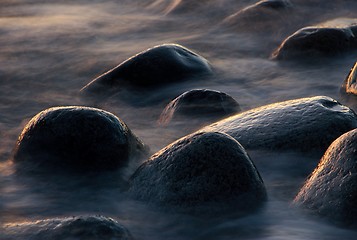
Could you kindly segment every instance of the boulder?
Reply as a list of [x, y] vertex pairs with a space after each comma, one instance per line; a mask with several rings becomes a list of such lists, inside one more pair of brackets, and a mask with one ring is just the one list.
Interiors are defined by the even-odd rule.
[[[186, 0], [155, 0], [146, 7], [147, 8], [157, 12], [158, 10], [166, 15], [174, 15], [175, 17], [183, 15], [190, 18], [195, 18], [196, 22], [199, 19], [196, 17], [203, 18], [208, 17], [214, 18], [223, 15], [223, 12], [227, 12], [227, 6], [231, 6], [237, 4], [235, 0], [219, 0], [221, 1], [213, 0], [202, 0], [198, 1]], [[199, 12], [199, 15], [195, 14], [195, 13]]]
[[[193, 1], [187, 0], [175, 0], [170, 2], [170, 3], [167, 7], [164, 12], [167, 14], [183, 14], [192, 13], [200, 9], [204, 9], [209, 4], [213, 4], [214, 1], [210, 0]], [[155, 3], [156, 4], [160, 2], [168, 2], [166, 1], [160, 0], [156, 0]]]
[[289, 0], [263, 0], [244, 8], [233, 14], [224, 19], [223, 25], [227, 27], [232, 28], [239, 30], [245, 30], [254, 32], [259, 30], [259, 32], [264, 31], [271, 31], [272, 26], [277, 27], [277, 22], [285, 23], [286, 24], [292, 5]]
[[344, 104], [348, 106], [352, 109], [356, 111], [357, 109], [357, 86], [356, 82], [357, 76], [357, 62], [356, 62], [345, 79], [340, 89], [340, 99]]
[[353, 95], [357, 95], [357, 61], [351, 69], [343, 84], [342, 88], [344, 93]]
[[291, 150], [306, 151], [320, 151], [324, 152], [331, 143], [342, 134], [357, 127], [357, 116], [352, 110], [329, 97], [323, 96], [316, 96], [316, 97], [297, 99], [268, 105], [237, 114], [210, 125], [200, 130], [205, 132], [210, 131], [218, 131], [226, 133], [233, 137], [242, 144], [244, 148], [249, 149]]
[[126, 85], [138, 87], [153, 87], [161, 85], [186, 80], [195, 77], [200, 77], [212, 74], [212, 69], [207, 60], [190, 50], [182, 46], [175, 44], [165, 44], [163, 45], [157, 46], [141, 52], [125, 61], [92, 81], [80, 90], [86, 92], [107, 92], [111, 90], [119, 88], [121, 86]]
[[182, 13], [191, 12], [197, 8], [198, 7], [202, 6], [203, 3], [204, 5], [206, 1], [212, 1], [210, 0], [195, 1], [177, 0], [154, 0], [146, 4], [146, 8], [153, 11], [159, 11], [165, 14], [169, 14], [175, 12], [179, 9], [178, 13]]
[[177, 97], [168, 104], [163, 111], [160, 116], [159, 123], [163, 125], [167, 125], [174, 117], [197, 118], [207, 118], [217, 120], [224, 117], [231, 115], [235, 113], [240, 112], [240, 107], [238, 103], [230, 96], [223, 92], [205, 89], [195, 89], [186, 92]]
[[54, 107], [40, 112], [29, 121], [18, 138], [13, 157], [14, 162], [18, 165], [23, 165], [32, 170], [38, 169], [39, 170], [50, 169], [54, 171], [69, 170], [84, 172], [95, 172], [105, 170], [115, 170], [126, 165], [130, 160], [142, 158], [147, 155], [148, 149], [131, 131], [124, 122], [111, 113], [98, 109], [86, 107], [72, 106], [67, 107]]
[[[255, 166], [242, 146], [235, 140], [226, 134], [215, 132], [197, 133], [182, 138], [162, 149], [141, 165], [131, 178], [131, 186], [129, 190], [130, 194], [135, 198], [163, 206], [175, 207], [181, 210], [198, 213], [202, 211], [206, 213], [220, 211], [225, 207], [233, 208], [239, 212], [244, 212], [257, 209], [266, 199], [266, 192], [264, 184]], [[219, 204], [213, 206], [210, 204]]]
[[133, 239], [129, 231], [123, 226], [113, 219], [101, 216], [81, 216], [83, 217], [60, 218], [41, 220], [35, 222], [31, 222], [18, 224], [7, 224], [6, 231], [11, 235], [19, 236], [20, 238], [15, 239], [22, 239], [41, 240], [45, 239], [60, 240], [67, 239], [86, 240], [90, 239], [101, 240], [105, 240], [109, 239], [116, 240], [129, 240]]
[[352, 226], [357, 227], [357, 211], [356, 207], [357, 201], [357, 128], [344, 134], [334, 141], [325, 153], [318, 166], [313, 172], [305, 183], [296, 197], [294, 201], [295, 205], [308, 209], [313, 213], [326, 218], [333, 222], [347, 226]]
[[297, 31], [284, 40], [278, 48], [273, 52], [272, 57], [278, 60], [302, 58], [305, 60], [312, 57], [329, 57], [357, 50], [357, 40], [356, 36], [357, 24], [357, 19], [338, 19], [319, 24], [315, 26], [307, 27], [301, 29]]

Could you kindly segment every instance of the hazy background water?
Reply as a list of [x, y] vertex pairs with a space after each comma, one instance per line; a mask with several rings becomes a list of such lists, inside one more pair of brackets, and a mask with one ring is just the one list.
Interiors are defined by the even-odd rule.
[[[290, 208], [289, 204], [305, 179], [319, 160], [320, 156], [308, 156], [296, 153], [249, 152], [262, 175], [269, 193], [269, 201], [260, 213], [241, 219], [212, 218], [208, 220], [182, 214], [168, 213], [128, 198], [122, 192], [119, 179], [114, 176], [103, 176], [91, 179], [66, 179], [20, 176], [14, 174], [10, 156], [19, 133], [30, 118], [40, 111], [49, 107], [65, 105], [81, 105], [99, 107], [118, 115], [154, 152], [176, 139], [202, 126], [202, 121], [190, 125], [178, 122], [167, 127], [158, 126], [157, 121], [161, 111], [169, 101], [184, 91], [195, 88], [207, 88], [223, 91], [235, 98], [244, 110], [269, 103], [307, 96], [324, 95], [339, 99], [339, 88], [356, 59], [353, 54], [325, 59], [317, 59], [311, 64], [292, 62], [279, 63], [270, 59], [270, 55], [283, 39], [300, 28], [336, 18], [353, 18], [357, 9], [357, 2], [353, 0], [294, 0], [289, 11], [273, 15], [268, 14], [268, 20], [255, 17], [227, 24], [225, 18], [256, 2], [252, 0], [205, 0], [201, 1], [179, 0], [159, 0], [143, 1], [139, 0], [103, 1], [95, 0], [63, 1], [27, 0], [1, 0], [0, 5], [0, 220], [3, 224], [24, 222], [53, 217], [93, 214], [101, 214], [113, 217], [126, 226], [136, 239], [354, 239], [357, 232], [336, 227]], [[79, 96], [78, 91], [92, 79], [140, 51], [162, 43], [176, 43], [186, 46], [208, 59], [215, 69], [216, 75], [210, 79], [184, 82], [153, 90], [144, 94], [132, 91], [122, 90], [118, 95], [102, 99], [86, 99]], [[3, 230], [3, 237], [21, 239], [18, 228], [14, 234]], [[128, 169], [126, 175], [130, 174], [133, 169]]]

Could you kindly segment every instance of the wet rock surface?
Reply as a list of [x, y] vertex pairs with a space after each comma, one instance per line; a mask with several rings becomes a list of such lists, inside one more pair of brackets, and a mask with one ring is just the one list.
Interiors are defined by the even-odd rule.
[[42, 220], [34, 222], [30, 222], [15, 224], [8, 224], [5, 230], [8, 234], [11, 240], [10, 236], [24, 237], [21, 239], [38, 240], [48, 239], [59, 240], [92, 240], [106, 240], [110, 239], [115, 240], [129, 240], [133, 239], [129, 231], [123, 226], [113, 219], [101, 216], [86, 216], [82, 217], [60, 218]]
[[148, 149], [131, 131], [124, 122], [114, 115], [103, 110], [86, 107], [70, 106], [72, 107], [57, 107], [48, 109], [39, 113], [30, 120], [23, 130], [19, 137], [15, 148], [13, 160], [21, 169], [22, 164], [32, 170], [39, 170], [89, 172], [107, 170], [115, 170], [125, 166], [129, 161], [146, 156]]
[[168, 125], [172, 121], [178, 118], [188, 119], [197, 118], [206, 118], [213, 121], [233, 114], [241, 111], [239, 104], [230, 96], [223, 92], [206, 89], [195, 89], [186, 92], [182, 94], [173, 100], [167, 105], [163, 111], [160, 116], [159, 123], [163, 125]]
[[357, 61], [352, 68], [343, 82], [341, 87], [340, 90], [340, 98], [341, 102], [355, 111], [357, 111], [357, 82], [356, 84], [357, 76]]
[[321, 96], [306, 98], [293, 100], [272, 104], [243, 112], [203, 128], [202, 131], [218, 131], [226, 133], [234, 138], [242, 144], [245, 149], [262, 149], [312, 151], [325, 151], [330, 144], [337, 138], [344, 133], [357, 127], [357, 116], [352, 110], [329, 97]]
[[333, 142], [322, 158], [318, 166], [311, 175], [299, 192], [294, 201], [295, 205], [308, 209], [314, 214], [324, 217], [333, 222], [347, 226], [357, 227], [357, 209], [356, 211], [357, 198], [357, 130], [353, 130], [344, 134]]
[[352, 68], [343, 82], [341, 87], [340, 90], [340, 97], [342, 102], [353, 109], [355, 112], [357, 109], [357, 86], [356, 82], [357, 76], [357, 61]]
[[264, 31], [271, 28], [271, 26], [277, 27], [279, 25], [278, 22], [282, 23], [283, 21], [287, 21], [289, 15], [288, 15], [293, 6], [290, 1], [286, 0], [263, 0], [242, 9], [226, 18], [223, 22], [223, 26], [240, 30], [256, 31], [257, 30]]
[[209, 63], [206, 59], [186, 48], [177, 44], [164, 44], [149, 49], [139, 53], [118, 65], [118, 66], [98, 77], [82, 88], [81, 92], [109, 92], [126, 85], [144, 88], [145, 87], [153, 87], [180, 81], [183, 81], [193, 77], [206, 76], [212, 74], [212, 69]]
[[211, 0], [196, 1], [184, 0], [177, 0], [179, 1], [174, 1], [170, 4], [166, 10], [166, 13], [175, 14], [193, 13], [196, 9], [196, 11], [205, 7], [205, 5], [215, 2]]
[[229, 208], [244, 212], [255, 210], [266, 200], [266, 193], [264, 184], [256, 168], [244, 149], [236, 140], [225, 134], [214, 132], [208, 133], [198, 133], [186, 136], [169, 145], [152, 156], [148, 161], [144, 162], [134, 174], [131, 179], [131, 187], [129, 191], [135, 198], [164, 206], [177, 207], [181, 210], [185, 210], [189, 209], [189, 213], [202, 211], [208, 213], [216, 211], [215, 207], [203, 208], [209, 204], [218, 204], [220, 209]]
[[357, 95], [357, 85], [356, 81], [357, 77], [357, 61], [351, 69], [343, 85], [343, 87], [346, 93], [348, 94], [352, 94]]
[[313, 57], [329, 57], [347, 53], [352, 53], [357, 51], [357, 40], [356, 35], [357, 23], [356, 19], [337, 19], [322, 23], [315, 26], [307, 27], [300, 29], [285, 39], [278, 48], [272, 55], [276, 60], [291, 59], [307, 59]]
[[163, 14], [171, 16], [184, 16], [182, 15], [189, 16], [190, 18], [194, 17], [197, 21], [198, 17], [192, 14], [198, 11], [199, 12], [209, 12], [211, 17], [219, 17], [224, 16], [224, 13], [228, 11], [224, 7], [228, 5], [232, 6], [238, 4], [233, 0], [223, 0], [219, 1], [213, 0], [203, 0], [199, 1], [183, 0], [155, 0], [146, 7], [154, 11], [160, 9]]

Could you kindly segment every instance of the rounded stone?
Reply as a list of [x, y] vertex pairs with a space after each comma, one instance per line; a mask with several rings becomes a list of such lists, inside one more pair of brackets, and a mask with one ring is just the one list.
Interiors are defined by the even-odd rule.
[[322, 23], [316, 26], [307, 27], [300, 29], [284, 40], [279, 47], [273, 52], [272, 57], [279, 60], [286, 59], [293, 59], [301, 57], [304, 59], [316, 56], [321, 57], [328, 57], [349, 52], [351, 50], [356, 50], [357, 46], [357, 39], [353, 31], [357, 25], [357, 21], [354, 20], [344, 21], [337, 19], [324, 23]]
[[357, 62], [356, 62], [345, 79], [340, 89], [340, 99], [341, 101], [352, 109], [356, 111], [357, 109]]
[[296, 197], [294, 201], [295, 205], [308, 209], [315, 214], [322, 216], [338, 224], [342, 224], [345, 226], [352, 226], [357, 227], [357, 211], [356, 207], [357, 201], [357, 128], [344, 134], [334, 141], [325, 153], [318, 166], [313, 172], [305, 183]]
[[344, 93], [348, 94], [357, 95], [357, 61], [351, 69], [343, 84], [342, 88], [343, 88]]
[[260, 32], [269, 29], [271, 32], [271, 26], [277, 27], [277, 24], [273, 22], [281, 21], [286, 23], [289, 11], [292, 7], [291, 2], [287, 0], [263, 0], [251, 5], [246, 7], [231, 15], [224, 19], [223, 24], [224, 26], [237, 29], [238, 30], [242, 30], [255, 31], [259, 30]]
[[124, 85], [127, 85], [139, 87], [152, 87], [160, 85], [184, 80], [195, 77], [200, 77], [212, 74], [212, 69], [207, 60], [190, 50], [182, 46], [175, 44], [165, 44], [163, 45], [157, 46], [141, 52], [125, 61], [92, 81], [84, 87], [83, 87], [81, 91], [101, 92], [113, 88], [117, 88]]
[[352, 110], [329, 97], [323, 96], [315, 96], [317, 97], [305, 98], [276, 103], [264, 106], [244, 112], [235, 115], [210, 125], [200, 130], [205, 132], [210, 131], [218, 131], [226, 133], [234, 138], [242, 144], [244, 148], [249, 149], [291, 150], [308, 151], [320, 151], [324, 152], [331, 143], [342, 134], [357, 127], [357, 116]]
[[173, 1], [167, 8], [165, 12], [167, 13], [165, 14], [179, 14], [192, 13], [198, 10], [203, 9], [208, 5], [206, 4], [213, 4], [214, 1], [210, 0], [195, 1], [185, 0], [179, 0], [177, 1]]
[[242, 146], [235, 140], [226, 134], [214, 132], [208, 133], [196, 133], [182, 138], [162, 149], [141, 165], [131, 178], [131, 187], [129, 191], [135, 198], [165, 206], [176, 207], [193, 212], [200, 212], [199, 208], [209, 205], [208, 212], [215, 212], [214, 207], [209, 204], [219, 204], [219, 206], [230, 207], [241, 212], [249, 211], [257, 209], [266, 199], [266, 192], [264, 184], [255, 166]]
[[241, 111], [239, 104], [230, 96], [223, 92], [205, 89], [195, 89], [186, 92], [177, 97], [168, 104], [163, 111], [160, 116], [159, 123], [163, 125], [167, 125], [170, 121], [176, 117], [203, 118], [217, 119], [225, 117]]
[[30, 120], [23, 130], [18, 139], [15, 149], [13, 159], [18, 164], [24, 164], [31, 170], [50, 169], [54, 171], [69, 170], [82, 172], [108, 170], [115, 170], [126, 165], [129, 161], [146, 156], [148, 149], [131, 131], [126, 124], [113, 114], [103, 110], [87, 107], [69, 106], [67, 107], [60, 107], [50, 108], [39, 113]]
[[81, 216], [83, 217], [59, 218], [42, 220], [34, 222], [24, 223], [11, 225], [7, 227], [7, 232], [15, 232], [15, 235], [19, 235], [25, 239], [41, 240], [46, 239], [61, 240], [65, 239], [88, 240], [88, 239], [103, 240], [111, 239], [114, 240], [129, 240], [133, 239], [129, 231], [123, 226], [113, 219], [101, 216]]
[[272, 9], [284, 9], [288, 8], [292, 6], [291, 2], [288, 0], [262, 0], [255, 4], [255, 6], [264, 7]]
[[162, 0], [157, 0], [149, 5], [149, 9], [157, 11], [159, 9], [163, 13], [167, 15], [176, 15], [174, 16], [186, 15], [190, 18], [194, 17], [196, 21], [198, 21], [196, 12], [200, 12], [199, 17], [203, 17], [215, 18], [222, 15], [222, 12], [226, 12], [227, 10], [225, 7], [228, 5], [232, 5], [236, 3], [234, 0], [226, 0], [222, 1], [210, 0], [202, 0], [198, 1], [186, 0], [176, 0], [172, 1]]

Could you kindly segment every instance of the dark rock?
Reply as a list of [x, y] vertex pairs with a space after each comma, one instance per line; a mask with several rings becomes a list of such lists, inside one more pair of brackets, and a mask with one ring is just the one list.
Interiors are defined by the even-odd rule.
[[357, 227], [357, 211], [356, 207], [357, 201], [357, 128], [344, 134], [334, 141], [325, 153], [317, 167], [306, 182], [294, 200], [295, 205], [308, 209], [315, 214], [322, 216], [338, 224]]
[[196, 11], [200, 9], [204, 9], [208, 4], [211, 4], [215, 1], [209, 0], [194, 1], [188, 0], [180, 0], [178, 1], [174, 1], [167, 7], [166, 12], [168, 14], [178, 14], [191, 13]]
[[256, 3], [240, 10], [237, 12], [224, 19], [223, 24], [224, 26], [237, 29], [238, 30], [244, 30], [253, 31], [262, 30], [260, 31], [268, 30], [268, 28], [270, 32], [272, 25], [275, 29], [278, 24], [276, 24], [277, 21], [284, 22], [286, 24], [292, 5], [289, 0], [264, 0]]
[[[174, 0], [170, 1], [164, 0], [156, 0], [146, 8], [158, 11], [156, 10], [160, 9], [162, 13], [169, 15], [188, 15], [191, 17], [198, 15], [192, 13], [201, 12], [200, 17], [203, 17], [207, 16], [207, 13], [213, 13], [214, 16], [219, 14], [226, 9], [221, 6], [225, 6], [234, 4], [234, 0], [225, 0], [221, 1], [211, 0], [202, 0], [198, 1], [186, 0]], [[212, 17], [212, 14], [208, 15]]]
[[212, 70], [210, 65], [207, 60], [188, 49], [182, 46], [175, 44], [166, 44], [154, 47], [140, 53], [130, 58], [92, 81], [84, 87], [83, 87], [81, 91], [99, 92], [112, 90], [124, 85], [128, 85], [138, 87], [153, 87], [184, 80], [195, 77], [201, 77], [207, 75], [212, 74]]
[[343, 88], [344, 93], [348, 94], [357, 95], [357, 61], [351, 69], [343, 84], [342, 88]]
[[344, 104], [348, 106], [352, 109], [356, 111], [357, 109], [357, 62], [356, 62], [350, 71], [343, 83], [340, 89], [340, 99]]
[[24, 164], [31, 169], [50, 169], [55, 171], [64, 169], [82, 172], [108, 170], [115, 170], [126, 165], [131, 160], [140, 158], [146, 155], [148, 151], [147, 147], [134, 135], [124, 122], [114, 115], [103, 110], [93, 108], [72, 106], [70, 107], [58, 107], [45, 110], [33, 117], [25, 127], [18, 139], [15, 150], [13, 159], [18, 164]]
[[148, 161], [144, 162], [134, 174], [131, 179], [131, 187], [129, 191], [135, 198], [151, 202], [165, 206], [175, 207], [193, 212], [199, 213], [202, 207], [204, 212], [215, 212], [214, 207], [206, 209], [203, 207], [215, 203], [225, 207], [231, 207], [239, 211], [243, 212], [257, 209], [266, 199], [266, 191], [262, 180], [257, 170], [244, 149], [238, 142], [226, 134], [214, 132], [208, 133], [198, 133], [186, 136], [169, 145], [152, 156]]
[[325, 151], [330, 144], [337, 138], [344, 133], [357, 127], [357, 116], [352, 110], [331, 98], [323, 96], [316, 96], [318, 97], [305, 98], [277, 103], [246, 111], [233, 116], [203, 128], [202, 131], [219, 131], [229, 134], [242, 144], [244, 148], [249, 149], [297, 150], [304, 151]]
[[209, 2], [213, 0], [192, 1], [180, 0], [175, 0], [171, 1], [165, 0], [154, 0], [148, 4], [146, 2], [146, 8], [153, 11], [157, 12], [158, 11], [165, 14], [176, 13], [184, 13], [191, 12], [198, 9], [196, 8], [198, 7], [202, 7], [207, 1]]
[[255, 6], [263, 7], [273, 9], [284, 9], [288, 8], [292, 6], [291, 2], [288, 0], [262, 0], [255, 4]]
[[355, 20], [341, 22], [342, 20], [337, 19], [332, 21], [320, 24], [316, 26], [306, 27], [299, 30], [284, 40], [279, 47], [272, 55], [275, 58], [279, 60], [284, 59], [293, 59], [301, 57], [305, 60], [305, 59], [318, 56], [321, 57], [327, 57], [350, 52], [351, 51], [357, 51], [357, 39], [354, 33], [357, 23]]
[[15, 232], [15, 235], [20, 235], [21, 239], [40, 240], [46, 239], [57, 240], [73, 239], [80, 240], [105, 240], [109, 239], [116, 240], [128, 240], [133, 239], [131, 235], [127, 229], [113, 219], [101, 216], [89, 216], [85, 217], [59, 218], [43, 220], [32, 222], [11, 225], [7, 227], [7, 232]]
[[170, 102], [165, 108], [161, 114], [159, 121], [160, 124], [167, 125], [174, 117], [181, 116], [185, 116], [191, 118], [208, 118], [217, 120], [221, 118], [225, 117], [234, 113], [240, 112], [240, 107], [238, 103], [230, 96], [222, 92], [212, 90], [204, 89], [196, 89], [185, 92]]

